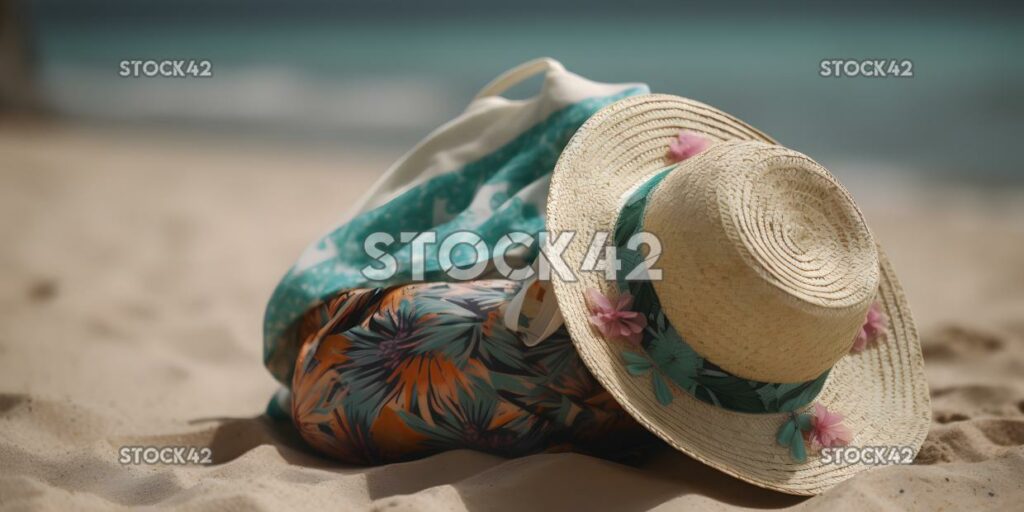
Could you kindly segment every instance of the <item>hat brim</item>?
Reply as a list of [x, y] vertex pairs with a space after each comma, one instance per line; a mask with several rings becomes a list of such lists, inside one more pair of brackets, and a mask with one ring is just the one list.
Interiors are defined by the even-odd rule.
[[[704, 402], [681, 390], [673, 389], [674, 400], [667, 406], [658, 403], [648, 376], [629, 375], [621, 357], [622, 343], [605, 340], [590, 322], [584, 291], [591, 288], [613, 293], [614, 283], [605, 280], [602, 272], [576, 272], [576, 281], [560, 280], [556, 272], [552, 277], [555, 295], [573, 342], [589, 370], [631, 416], [653, 433], [677, 449], [717, 469], [758, 486], [798, 495], [815, 495], [871, 467], [864, 464], [828, 464], [812, 454], [803, 462], [792, 461], [786, 448], [776, 444], [776, 434], [787, 414], [754, 414], [733, 412]], [[666, 151], [670, 142], [684, 129], [702, 134], [715, 141], [748, 140], [776, 143], [770, 137], [732, 116], [699, 102], [669, 95], [654, 94], [627, 98], [606, 107], [587, 120], [564, 149], [552, 177], [546, 216], [547, 229], [552, 232], [575, 231], [575, 240], [591, 241], [596, 231], [612, 232], [623, 200], [629, 192], [667, 164]], [[890, 320], [887, 340], [862, 352], [845, 356], [835, 365], [816, 401], [845, 416], [844, 424], [853, 432], [852, 446], [890, 446], [917, 453], [927, 434], [931, 413], [920, 343], [905, 297], [888, 260], [879, 247], [881, 270], [879, 301]], [[587, 252], [587, 243], [571, 243], [562, 256], [572, 269], [581, 269]]]

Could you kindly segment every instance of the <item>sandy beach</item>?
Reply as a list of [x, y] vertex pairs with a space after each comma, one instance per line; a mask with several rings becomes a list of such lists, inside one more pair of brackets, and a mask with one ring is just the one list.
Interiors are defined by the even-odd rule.
[[[900, 275], [921, 332], [934, 411], [932, 429], [915, 464], [871, 470], [810, 500], [784, 495], [742, 483], [666, 448], [638, 468], [576, 454], [545, 454], [511, 460], [469, 451], [456, 451], [413, 462], [370, 468], [346, 466], [311, 452], [286, 424], [275, 424], [261, 414], [277, 385], [261, 365], [261, 320], [265, 303], [278, 279], [308, 242], [332, 225], [398, 154], [205, 141], [201, 136], [154, 137], [136, 133], [46, 125], [0, 125], [0, 476], [0, 510], [104, 510], [150, 506], [198, 510], [338, 510], [441, 511], [771, 509], [1007, 510], [1024, 503], [1024, 251], [1024, 190], [975, 188], [966, 185], [911, 182], [879, 169], [847, 182]], [[185, 445], [211, 448], [212, 465], [122, 465], [117, 458], [120, 446]]]

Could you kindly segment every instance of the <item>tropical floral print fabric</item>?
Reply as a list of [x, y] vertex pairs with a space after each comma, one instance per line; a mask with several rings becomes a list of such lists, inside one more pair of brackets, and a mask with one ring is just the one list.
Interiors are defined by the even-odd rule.
[[542, 451], [578, 450], [613, 457], [627, 456], [651, 441], [651, 436], [627, 415], [586, 369], [563, 328], [536, 347], [527, 347], [502, 323], [502, 306], [519, 290], [517, 281], [487, 280], [464, 283], [425, 283], [387, 288], [347, 290], [304, 314], [299, 330], [303, 338], [292, 381], [292, 419], [305, 440], [319, 450], [347, 462], [373, 464], [412, 459], [450, 449], [474, 449], [504, 456], [516, 456]]

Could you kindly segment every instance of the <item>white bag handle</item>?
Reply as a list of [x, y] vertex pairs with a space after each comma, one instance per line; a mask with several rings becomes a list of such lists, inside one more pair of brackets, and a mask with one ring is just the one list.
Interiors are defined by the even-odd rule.
[[548, 57], [542, 57], [521, 64], [503, 73], [484, 86], [474, 98], [474, 100], [490, 96], [496, 96], [500, 95], [512, 87], [537, 74], [554, 70], [561, 71], [565, 71], [564, 66], [560, 62]]

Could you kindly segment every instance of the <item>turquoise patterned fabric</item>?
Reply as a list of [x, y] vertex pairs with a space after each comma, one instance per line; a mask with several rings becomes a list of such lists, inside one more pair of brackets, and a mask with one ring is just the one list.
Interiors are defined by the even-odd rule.
[[[464, 167], [433, 178], [406, 192], [379, 208], [363, 213], [320, 239], [312, 249], [319, 254], [314, 265], [297, 262], [280, 281], [267, 306], [264, 318], [264, 362], [273, 375], [286, 386], [290, 383], [298, 345], [294, 332], [296, 323], [307, 310], [341, 290], [391, 286], [411, 282], [410, 245], [399, 242], [399, 233], [435, 231], [438, 242], [451, 233], [464, 230], [478, 234], [489, 247], [508, 232], [519, 231], [535, 235], [544, 228], [543, 210], [547, 194], [547, 182], [561, 152], [579, 126], [600, 108], [624, 97], [648, 93], [647, 87], [636, 87], [614, 95], [589, 99], [559, 110], [496, 151]], [[398, 259], [398, 273], [386, 280], [369, 280], [360, 270], [374, 261], [364, 251], [363, 244], [367, 236], [377, 232], [390, 233], [397, 241], [384, 251]], [[448, 281], [438, 262], [438, 244], [427, 245], [425, 264], [425, 281]], [[475, 263], [476, 253], [463, 244], [452, 254], [452, 262], [461, 268]]]
[[617, 254], [622, 263], [617, 282], [618, 290], [627, 290], [634, 297], [633, 310], [647, 314], [648, 325], [641, 340], [642, 352], [626, 350], [622, 353], [628, 373], [638, 376], [650, 374], [654, 393], [661, 405], [668, 405], [673, 399], [670, 383], [707, 403], [733, 411], [751, 413], [793, 412], [810, 403], [818, 395], [828, 376], [828, 371], [811, 381], [785, 384], [762, 382], [744, 379], [729, 373], [701, 356], [689, 346], [664, 315], [652, 282], [647, 280], [625, 280], [625, 276], [642, 263], [644, 258], [639, 251], [627, 249], [627, 241], [636, 233], [641, 232], [644, 212], [648, 196], [676, 166], [671, 166], [646, 182], [628, 198], [617, 220], [614, 236]]

